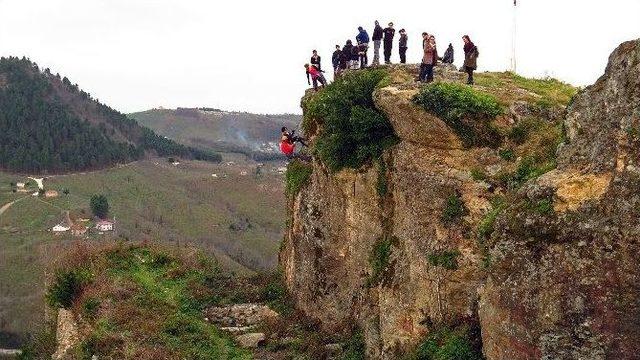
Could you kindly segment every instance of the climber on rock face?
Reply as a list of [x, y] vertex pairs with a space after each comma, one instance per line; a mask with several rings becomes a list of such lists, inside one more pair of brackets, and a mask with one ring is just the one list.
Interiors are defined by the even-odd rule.
[[290, 131], [285, 127], [281, 127], [281, 135], [280, 144], [279, 144], [281, 152], [289, 158], [292, 158], [294, 155], [296, 143], [299, 143], [306, 147], [307, 147], [306, 139], [299, 136], [295, 136], [295, 130]]
[[316, 92], [318, 89], [318, 82], [322, 85], [323, 89], [327, 84], [327, 83], [322, 72], [313, 65], [305, 64], [304, 66], [306, 70], [307, 79], [309, 84], [310, 85], [311, 85], [310, 76], [313, 83], [313, 87]]

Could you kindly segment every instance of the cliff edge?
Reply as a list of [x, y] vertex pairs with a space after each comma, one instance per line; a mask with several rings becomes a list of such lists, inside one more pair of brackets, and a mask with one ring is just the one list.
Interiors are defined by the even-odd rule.
[[279, 258], [287, 285], [298, 307], [333, 332], [362, 331], [368, 358], [393, 359], [453, 343], [452, 337], [461, 338], [455, 350], [490, 359], [573, 359], [627, 358], [637, 351], [638, 266], [635, 262], [640, 197], [633, 193], [640, 183], [636, 166], [640, 143], [640, 41], [623, 43], [612, 55], [605, 75], [594, 85], [582, 91], [554, 80], [530, 80], [508, 73], [479, 73], [474, 89], [461, 85], [464, 75], [446, 66], [436, 68], [437, 83], [423, 86], [415, 82], [417, 67], [400, 66], [350, 73], [326, 89], [303, 97], [304, 129], [313, 142], [314, 160], [310, 165], [294, 161], [288, 173], [289, 222]]

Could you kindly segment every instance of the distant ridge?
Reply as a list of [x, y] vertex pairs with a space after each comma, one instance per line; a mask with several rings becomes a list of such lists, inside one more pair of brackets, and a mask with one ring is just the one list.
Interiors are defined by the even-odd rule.
[[200, 150], [182, 145], [158, 135], [119, 112], [101, 103], [67, 79], [51, 73], [49, 69], [40, 70], [35, 63], [26, 58], [4, 57], [0, 59], [0, 169], [9, 171], [38, 173], [61, 172], [104, 168], [142, 158], [147, 155], [173, 156], [212, 161], [220, 161], [220, 156], [212, 152]]
[[269, 160], [282, 158], [277, 148], [277, 143], [279, 139], [280, 127], [285, 126], [295, 130], [301, 120], [301, 115], [285, 114], [270, 115], [228, 111], [209, 107], [189, 108], [180, 107], [176, 109], [166, 109], [160, 108], [129, 114], [130, 118], [137, 120], [141, 125], [151, 128], [159, 134], [185, 145], [219, 152], [242, 153], [255, 160]]

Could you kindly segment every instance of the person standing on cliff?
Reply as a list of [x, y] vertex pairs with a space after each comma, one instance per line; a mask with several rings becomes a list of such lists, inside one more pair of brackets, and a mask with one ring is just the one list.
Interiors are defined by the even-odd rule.
[[390, 61], [392, 51], [393, 39], [395, 34], [395, 30], [393, 27], [394, 25], [391, 21], [388, 25], [388, 27], [383, 30], [384, 38], [383, 42], [384, 44], [384, 50], [385, 64], [391, 64], [391, 59]]
[[[321, 71], [317, 69], [314, 65], [305, 64], [304, 66], [306, 70], [307, 79], [310, 86], [312, 80], [313, 82], [313, 87], [315, 91], [318, 91], [318, 81], [322, 86], [323, 89], [327, 84], [326, 80], [323, 75]], [[311, 81], [310, 80], [311, 77]]]
[[368, 57], [367, 55], [370, 38], [366, 30], [364, 30], [361, 26], [357, 28], [359, 32], [356, 38], [357, 44], [358, 42], [359, 51], [360, 67], [363, 68], [367, 67], [368, 63]]
[[336, 45], [336, 49], [333, 54], [332, 57], [332, 63], [334, 71], [334, 77], [338, 76], [340, 73], [341, 68], [340, 66], [342, 53], [341, 49], [339, 45]]
[[473, 73], [477, 68], [477, 59], [479, 55], [479, 51], [468, 35], [463, 36], [465, 58], [464, 65], [464, 70], [468, 74], [467, 85], [474, 85]]
[[313, 50], [312, 56], [310, 61], [311, 65], [315, 66], [319, 71], [322, 71], [321, 64], [321, 57], [318, 55], [317, 50]]
[[372, 39], [372, 40], [374, 44], [374, 57], [372, 65], [376, 66], [379, 65], [380, 61], [380, 49], [381, 41], [383, 38], [383, 28], [380, 26], [378, 21], [376, 19]]
[[419, 80], [425, 82], [429, 83], [433, 81], [433, 70], [437, 56], [436, 46], [435, 41], [435, 37], [428, 34], [429, 33], [423, 32], [423, 45], [424, 49]]
[[400, 34], [399, 45], [399, 49], [400, 63], [405, 64], [406, 62], [406, 54], [408, 47], [407, 48], [408, 38], [405, 29], [401, 29], [399, 32]]

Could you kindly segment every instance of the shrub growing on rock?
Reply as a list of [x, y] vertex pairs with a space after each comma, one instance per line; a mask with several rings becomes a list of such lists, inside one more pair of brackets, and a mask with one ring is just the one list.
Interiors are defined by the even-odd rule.
[[472, 339], [471, 332], [467, 326], [461, 326], [457, 328], [452, 328], [444, 325], [443, 327], [432, 330], [424, 341], [418, 347], [416, 351], [409, 359], [414, 360], [480, 360], [483, 358], [481, 353]]
[[491, 121], [504, 112], [495, 97], [475, 90], [467, 86], [450, 83], [436, 83], [425, 86], [415, 98], [414, 102], [443, 120], [461, 139], [465, 147], [498, 147], [502, 139], [500, 134]]
[[455, 250], [438, 251], [433, 253], [428, 256], [428, 260], [430, 264], [437, 267], [441, 267], [448, 270], [454, 270], [458, 269], [458, 263], [457, 258], [462, 254], [457, 249]]
[[70, 308], [81, 292], [83, 287], [91, 280], [91, 273], [84, 269], [76, 269], [78, 270], [60, 271], [56, 274], [55, 280], [48, 290], [46, 298], [49, 305], [55, 308]]
[[374, 246], [371, 254], [369, 260], [372, 272], [367, 281], [367, 286], [373, 286], [379, 284], [382, 280], [385, 271], [389, 265], [392, 248], [393, 238], [390, 236], [385, 235], [379, 239]]
[[372, 96], [376, 87], [387, 74], [385, 70], [376, 69], [347, 73], [323, 90], [303, 101], [305, 116], [303, 123], [303, 129], [309, 134], [315, 129], [320, 129], [314, 147], [315, 152], [331, 171], [338, 171], [344, 168], [359, 168], [369, 161], [379, 158], [384, 150], [398, 142], [396, 135], [391, 124], [386, 116], [376, 109]]
[[459, 194], [455, 194], [448, 197], [442, 214], [442, 218], [445, 223], [451, 223], [455, 222], [464, 216], [468, 211], [465, 206], [464, 203]]
[[285, 176], [286, 187], [285, 188], [286, 194], [289, 196], [295, 196], [309, 180], [313, 171], [313, 169], [311, 165], [299, 160], [295, 160], [288, 164], [287, 170]]

